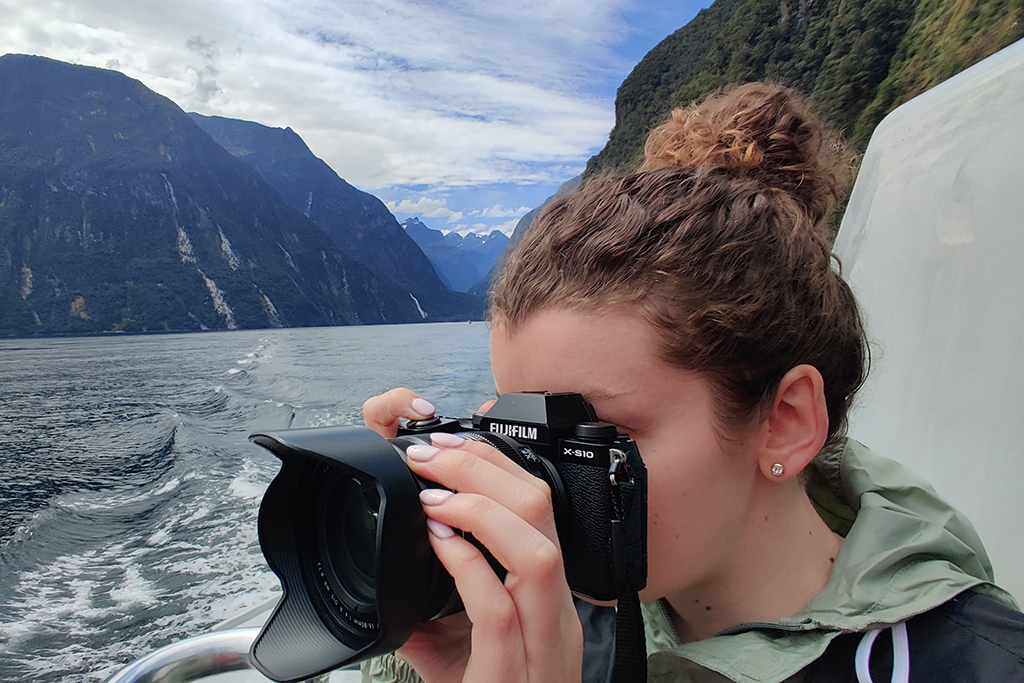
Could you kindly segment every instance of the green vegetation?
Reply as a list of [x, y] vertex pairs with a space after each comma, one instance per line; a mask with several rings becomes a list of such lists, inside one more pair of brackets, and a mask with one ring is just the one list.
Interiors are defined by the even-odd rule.
[[605, 149], [589, 161], [586, 174], [636, 167], [641, 158], [645, 136], [676, 107], [689, 104], [726, 85], [754, 80], [769, 80], [789, 85], [808, 95], [818, 114], [862, 151], [877, 123], [896, 106], [1024, 36], [1024, 0], [719, 0], [657, 46], [635, 68], [618, 90], [615, 125]]
[[912, 24], [902, 39], [892, 60], [886, 77], [876, 90], [874, 99], [864, 108], [856, 123], [851, 139], [859, 148], [864, 148], [874, 128], [892, 109], [999, 50], [1024, 37], [1024, 0], [920, 0]]

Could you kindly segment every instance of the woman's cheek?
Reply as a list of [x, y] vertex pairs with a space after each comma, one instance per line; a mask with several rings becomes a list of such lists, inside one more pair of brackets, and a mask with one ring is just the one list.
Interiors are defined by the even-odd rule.
[[[647, 522], [648, 572], [648, 587], [642, 597], [646, 600], [662, 598], [667, 588], [664, 584], [666, 576], [671, 570], [672, 562], [672, 546], [679, 542], [671, 531], [671, 516], [665, 508], [665, 495], [667, 491], [664, 484], [664, 479], [657, 470], [648, 469], [648, 518]], [[650, 597], [646, 595], [653, 592]]]
[[[660, 598], [679, 589], [688, 582], [693, 572], [699, 572], [702, 564], [699, 557], [707, 552], [705, 536], [712, 532], [708, 526], [714, 521], [708, 518], [714, 514], [709, 501], [703, 500], [700, 494], [700, 473], [687, 468], [679, 453], [649, 446], [650, 457], [644, 459], [648, 472], [648, 586], [642, 597], [646, 601]], [[703, 482], [710, 487], [712, 482]]]

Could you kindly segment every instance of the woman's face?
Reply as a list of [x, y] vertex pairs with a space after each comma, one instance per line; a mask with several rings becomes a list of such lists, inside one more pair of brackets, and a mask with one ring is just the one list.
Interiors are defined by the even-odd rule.
[[593, 405], [600, 419], [615, 424], [635, 440], [648, 470], [649, 492], [648, 537], [649, 574], [647, 587], [640, 598], [648, 602], [681, 591], [690, 592], [712, 582], [726, 572], [733, 547], [743, 536], [746, 511], [756, 474], [756, 461], [745, 454], [742, 443], [724, 446], [713, 428], [712, 387], [697, 374], [670, 365], [660, 357], [655, 329], [637, 315], [619, 311], [595, 315], [551, 309], [534, 315], [510, 337], [500, 323], [495, 324], [491, 339], [491, 358], [498, 393], [547, 390], [580, 393]]

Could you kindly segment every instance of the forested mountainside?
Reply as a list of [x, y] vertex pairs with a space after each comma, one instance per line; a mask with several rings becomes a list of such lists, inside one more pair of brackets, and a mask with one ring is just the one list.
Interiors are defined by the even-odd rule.
[[409, 291], [346, 254], [309, 219], [285, 203], [253, 168], [231, 156], [172, 102], [120, 73], [23, 55], [0, 56], [0, 335], [215, 329], [422, 321], [431, 314]]
[[858, 148], [863, 150], [876, 124], [893, 108], [1024, 36], [1024, 0], [731, 0], [719, 0], [655, 47], [634, 69], [617, 91], [615, 124], [605, 148], [588, 163], [586, 175], [608, 170], [633, 168], [641, 159], [643, 142], [649, 130], [665, 119], [674, 107], [690, 104], [725, 85], [767, 79], [789, 85], [808, 95], [819, 114]]
[[299, 135], [290, 129], [273, 128], [252, 122], [221, 117], [209, 117], [191, 113], [192, 119], [234, 156], [255, 168], [289, 205], [303, 213], [319, 227], [347, 254], [412, 292], [433, 320], [453, 318], [481, 317], [484, 299], [450, 291], [440, 278], [435, 267], [414, 240], [402, 228], [380, 199], [349, 184], [311, 151]]
[[[633, 170], [642, 162], [643, 144], [650, 130], [666, 119], [674, 108], [696, 102], [725, 86], [764, 79], [793, 87], [808, 96], [817, 114], [849, 140], [853, 154], [864, 149], [876, 125], [894, 108], [1024, 36], [1024, 0], [718, 0], [652, 49], [621, 84], [615, 102], [615, 123], [605, 147], [588, 162], [583, 178], [601, 173]], [[554, 196], [522, 218], [510, 241], [511, 249], [536, 216]], [[487, 280], [470, 291], [484, 291], [494, 275], [493, 271]]]
[[502, 232], [495, 230], [486, 235], [482, 234], [470, 233], [464, 236], [454, 232], [446, 234], [431, 228], [420, 221], [417, 216], [402, 222], [401, 226], [423, 251], [431, 261], [449, 288], [461, 292], [468, 292], [489, 273], [508, 244], [510, 239]]

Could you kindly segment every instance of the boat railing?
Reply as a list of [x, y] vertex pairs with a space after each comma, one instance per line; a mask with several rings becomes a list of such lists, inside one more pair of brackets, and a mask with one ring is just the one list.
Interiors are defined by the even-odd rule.
[[251, 674], [240, 680], [256, 682], [269, 680], [254, 670], [249, 658], [250, 646], [260, 631], [256, 626], [211, 632], [173, 643], [137, 660], [109, 678], [105, 683], [162, 683], [194, 681], [230, 672], [247, 671]]

